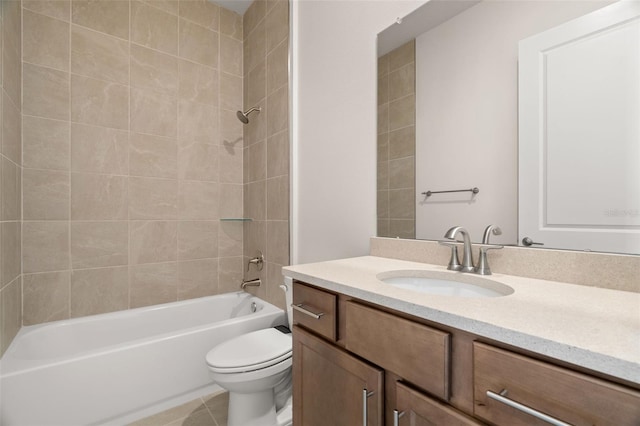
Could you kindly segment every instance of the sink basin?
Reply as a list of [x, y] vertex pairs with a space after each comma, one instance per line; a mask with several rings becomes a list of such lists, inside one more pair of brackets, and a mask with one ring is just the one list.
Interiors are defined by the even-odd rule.
[[513, 293], [513, 289], [510, 287], [492, 280], [469, 275], [456, 275], [454, 278], [451, 274], [434, 271], [391, 271], [378, 274], [377, 278], [381, 281], [395, 287], [408, 290], [442, 296], [449, 296], [469, 298], [502, 297]]

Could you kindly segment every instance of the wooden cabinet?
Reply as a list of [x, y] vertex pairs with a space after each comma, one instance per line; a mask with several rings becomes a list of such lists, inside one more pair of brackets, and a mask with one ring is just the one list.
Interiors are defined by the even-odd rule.
[[293, 421], [294, 425], [315, 426], [383, 426], [383, 370], [358, 359], [341, 349], [311, 334], [298, 326], [294, 326], [293, 335], [293, 349], [294, 401]]
[[[572, 425], [640, 425], [640, 393], [615, 384], [484, 344], [475, 342], [473, 350], [474, 354], [474, 414], [495, 424], [525, 425], [548, 424], [547, 422], [536, 418], [534, 413], [539, 413]], [[527, 409], [533, 410], [529, 415]]]
[[[572, 425], [597, 425], [640, 426], [640, 391], [501, 348], [500, 342], [488, 342], [476, 336], [353, 299], [296, 282], [294, 286], [294, 302], [321, 316], [325, 321], [300, 312], [294, 316], [294, 422], [296, 426], [337, 425], [354, 426], [365, 425], [412, 426], [435, 425], [480, 425], [485, 423], [507, 426], [548, 424], [518, 408], [531, 409]], [[367, 402], [366, 424], [363, 413], [365, 398]]]

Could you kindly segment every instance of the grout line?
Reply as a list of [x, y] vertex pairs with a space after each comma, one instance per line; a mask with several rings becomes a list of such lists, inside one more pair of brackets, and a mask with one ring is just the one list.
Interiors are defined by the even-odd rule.
[[129, 17], [128, 64], [128, 77], [129, 83], [128, 98], [128, 122], [127, 147], [128, 151], [127, 158], [127, 176], [127, 266], [128, 292], [127, 307], [131, 310], [131, 295], [132, 291], [131, 268], [131, 230], [130, 207], [130, 201], [131, 193], [130, 189], [131, 157], [131, 126], [132, 104], [132, 88], [133, 86], [131, 76], [132, 48], [132, 43], [131, 41], [133, 32], [132, 13], [132, 2], [129, 0]]

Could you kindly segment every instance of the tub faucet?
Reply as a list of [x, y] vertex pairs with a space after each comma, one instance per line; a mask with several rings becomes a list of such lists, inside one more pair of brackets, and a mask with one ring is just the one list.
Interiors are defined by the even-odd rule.
[[246, 287], [251, 286], [257, 287], [261, 285], [261, 281], [260, 278], [255, 278], [257, 279], [244, 280], [244, 278], [241, 285], [241, 289], [245, 291]]
[[472, 246], [468, 231], [464, 228], [460, 226], [456, 226], [448, 230], [444, 236], [446, 238], [454, 241], [456, 236], [459, 232], [462, 235], [464, 243], [463, 250], [463, 258], [461, 267], [459, 270], [463, 272], [474, 272], [473, 257], [472, 250]]

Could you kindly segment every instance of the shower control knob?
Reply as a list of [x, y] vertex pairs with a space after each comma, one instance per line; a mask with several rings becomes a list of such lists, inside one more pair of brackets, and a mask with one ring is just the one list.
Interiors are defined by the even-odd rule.
[[535, 242], [529, 237], [525, 237], [522, 239], [522, 243], [523, 245], [528, 247], [534, 245], [544, 245], [543, 243]]

